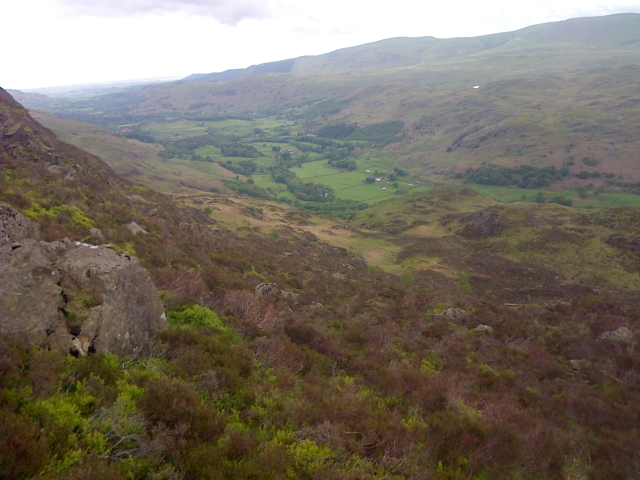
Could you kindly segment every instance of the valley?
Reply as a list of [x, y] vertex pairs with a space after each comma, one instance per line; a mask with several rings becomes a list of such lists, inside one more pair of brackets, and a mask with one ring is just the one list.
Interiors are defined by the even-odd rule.
[[517, 31], [471, 38], [397, 38], [330, 52], [215, 73], [191, 75], [179, 81], [111, 89], [66, 87], [50, 97], [0, 90], [0, 477], [13, 480], [112, 479], [147, 480], [235, 479], [312, 480], [629, 480], [640, 474], [640, 348], [640, 25], [640, 14], [620, 14], [532, 26]]

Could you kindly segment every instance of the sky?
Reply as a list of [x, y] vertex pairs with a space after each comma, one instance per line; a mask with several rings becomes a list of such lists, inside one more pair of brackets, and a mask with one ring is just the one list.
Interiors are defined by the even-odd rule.
[[385, 0], [148, 0], [0, 0], [0, 15], [4, 42], [0, 73], [0, 88], [23, 89], [162, 77], [186, 76], [193, 73], [210, 73], [306, 55], [316, 55], [387, 38], [433, 36], [440, 38], [467, 37], [515, 30], [531, 25], [570, 18], [628, 12], [640, 12], [640, 0], [614, 0], [606, 2], [587, 0], [486, 0], [482, 1], [462, 0]]

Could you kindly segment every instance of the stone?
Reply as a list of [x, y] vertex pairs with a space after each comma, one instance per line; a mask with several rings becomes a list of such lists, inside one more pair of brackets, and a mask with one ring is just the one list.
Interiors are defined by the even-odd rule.
[[480, 324], [473, 329], [473, 331], [479, 334], [486, 335], [493, 335], [494, 331], [493, 327], [484, 324]]
[[71, 301], [81, 294], [91, 297], [96, 304], [90, 307], [78, 333], [74, 332], [80, 341], [84, 352], [94, 351], [105, 353], [109, 352], [120, 355], [141, 353], [143, 347], [149, 344], [152, 336], [163, 330], [166, 324], [162, 303], [147, 271], [139, 265], [138, 260], [127, 255], [120, 255], [106, 247], [93, 248], [82, 246], [66, 251], [54, 264], [61, 273], [61, 284], [65, 296]]
[[28, 220], [21, 214], [11, 207], [5, 204], [0, 204], [0, 248], [7, 244], [15, 242], [19, 242], [25, 239], [39, 239], [39, 231], [38, 226]]
[[148, 232], [143, 228], [135, 222], [131, 222], [131, 223], [127, 225], [127, 227], [134, 235], [143, 234], [148, 234]]
[[68, 177], [71, 172], [71, 168], [65, 165], [58, 165], [54, 164], [46, 167], [45, 171], [47, 176], [56, 177]]
[[578, 371], [578, 372], [586, 369], [590, 367], [592, 363], [587, 360], [582, 359], [578, 360], [579, 359], [572, 359], [574, 360], [569, 360], [569, 363], [573, 370]]
[[267, 297], [272, 295], [279, 291], [277, 287], [277, 284], [273, 283], [262, 283], [255, 286], [255, 291], [258, 297]]
[[295, 303], [299, 303], [300, 299], [300, 294], [290, 291], [280, 290], [280, 294], [283, 299], [286, 299], [291, 301]]
[[130, 194], [126, 196], [127, 199], [135, 203], [139, 203], [147, 204], [151, 203], [149, 202], [141, 196], [137, 194]]
[[166, 321], [161, 300], [147, 272], [136, 259], [126, 255], [120, 255], [106, 247], [71, 241], [67, 239], [51, 242], [39, 242], [37, 228], [17, 211], [5, 205], [0, 205], [0, 333], [22, 338], [26, 343], [81, 355], [95, 352], [134, 356], [143, 352], [149, 345], [153, 336], [166, 328]]
[[97, 228], [94, 227], [89, 230], [91, 235], [95, 237], [103, 239], [104, 237], [104, 236], [101, 230]]
[[471, 317], [471, 314], [465, 310], [457, 308], [449, 308], [439, 315], [440, 317], [444, 317], [450, 320], [457, 322], [461, 322], [466, 320]]
[[616, 330], [603, 333], [599, 336], [598, 340], [608, 340], [616, 342], [629, 342], [633, 340], [633, 335], [630, 329], [626, 327], [621, 327]]

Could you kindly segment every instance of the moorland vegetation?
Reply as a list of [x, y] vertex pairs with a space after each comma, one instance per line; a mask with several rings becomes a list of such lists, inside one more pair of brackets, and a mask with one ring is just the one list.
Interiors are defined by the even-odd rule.
[[[478, 39], [397, 39], [262, 68], [80, 100], [39, 103], [67, 119], [39, 116], [68, 139], [102, 155], [126, 180], [99, 158], [59, 140], [0, 89], [0, 198], [39, 225], [44, 241], [68, 237], [90, 243], [108, 243], [118, 252], [139, 258], [161, 294], [170, 324], [145, 355], [134, 357], [98, 354], [75, 357], [6, 337], [0, 337], [0, 477], [11, 479], [103, 478], [108, 479], [492, 479], [631, 479], [640, 476], [640, 351], [637, 344], [640, 325], [640, 212], [637, 199], [640, 90], [637, 85], [637, 14], [546, 25]], [[100, 122], [102, 130], [70, 119]], [[349, 68], [350, 75], [317, 75]], [[126, 228], [134, 221], [146, 234]]]

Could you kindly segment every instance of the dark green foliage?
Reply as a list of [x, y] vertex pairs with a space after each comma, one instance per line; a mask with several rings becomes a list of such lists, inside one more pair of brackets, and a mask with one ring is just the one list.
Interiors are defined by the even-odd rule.
[[522, 188], [534, 189], [546, 187], [560, 180], [568, 174], [568, 170], [564, 172], [553, 167], [545, 167], [541, 168], [525, 165], [515, 168], [488, 165], [473, 169], [467, 170], [464, 174], [465, 178], [470, 182], [485, 185], [494, 185], [503, 186], [516, 185]]
[[238, 193], [252, 197], [257, 198], [262, 198], [270, 200], [276, 200], [273, 194], [263, 188], [256, 185], [241, 181], [237, 180], [223, 180], [226, 187]]
[[220, 146], [222, 156], [233, 157], [247, 157], [252, 158], [259, 157], [260, 155], [259, 151], [252, 145], [247, 144], [233, 143], [223, 143], [213, 146]]
[[404, 121], [400, 120], [373, 124], [362, 127], [350, 134], [348, 138], [352, 140], [360, 140], [383, 143], [388, 143], [399, 140], [398, 135], [404, 127]]
[[241, 160], [236, 163], [229, 160], [221, 166], [237, 174], [247, 176], [251, 176], [257, 170], [257, 166], [255, 162], [250, 160]]
[[343, 123], [339, 123], [341, 124], [328, 125], [317, 131], [316, 134], [321, 137], [335, 139], [342, 139], [347, 137], [357, 130], [358, 127], [354, 125], [350, 125]]
[[317, 202], [328, 202], [334, 199], [333, 189], [329, 186], [310, 182], [302, 183], [304, 182], [292, 182], [287, 185], [287, 189], [295, 195], [299, 200]]
[[145, 143], [155, 144], [160, 143], [156, 138], [147, 132], [140, 129], [141, 128], [136, 128], [131, 130], [126, 131], [122, 134], [125, 138], [134, 139], [138, 140]]
[[332, 160], [334, 161], [329, 161], [329, 164], [339, 169], [344, 169], [352, 171], [356, 169], [356, 165], [355, 161], [345, 160]]
[[170, 141], [165, 141], [164, 145], [167, 152], [165, 155], [177, 156], [187, 154], [192, 154], [196, 149], [206, 146], [212, 146], [220, 148], [222, 156], [233, 157], [255, 158], [261, 156], [260, 152], [252, 145], [240, 142], [239, 138], [231, 136], [208, 134]]
[[275, 182], [286, 184], [288, 190], [294, 194], [300, 200], [310, 202], [329, 202], [334, 200], [334, 196], [333, 189], [329, 186], [324, 185], [311, 182], [303, 182], [298, 179], [294, 172], [282, 167], [273, 167], [271, 171], [272, 177]]
[[404, 126], [404, 121], [397, 120], [388, 122], [378, 123], [361, 127], [351, 124], [347, 124], [343, 123], [326, 126], [316, 132], [319, 137], [334, 139], [344, 139], [385, 143], [393, 142]]

